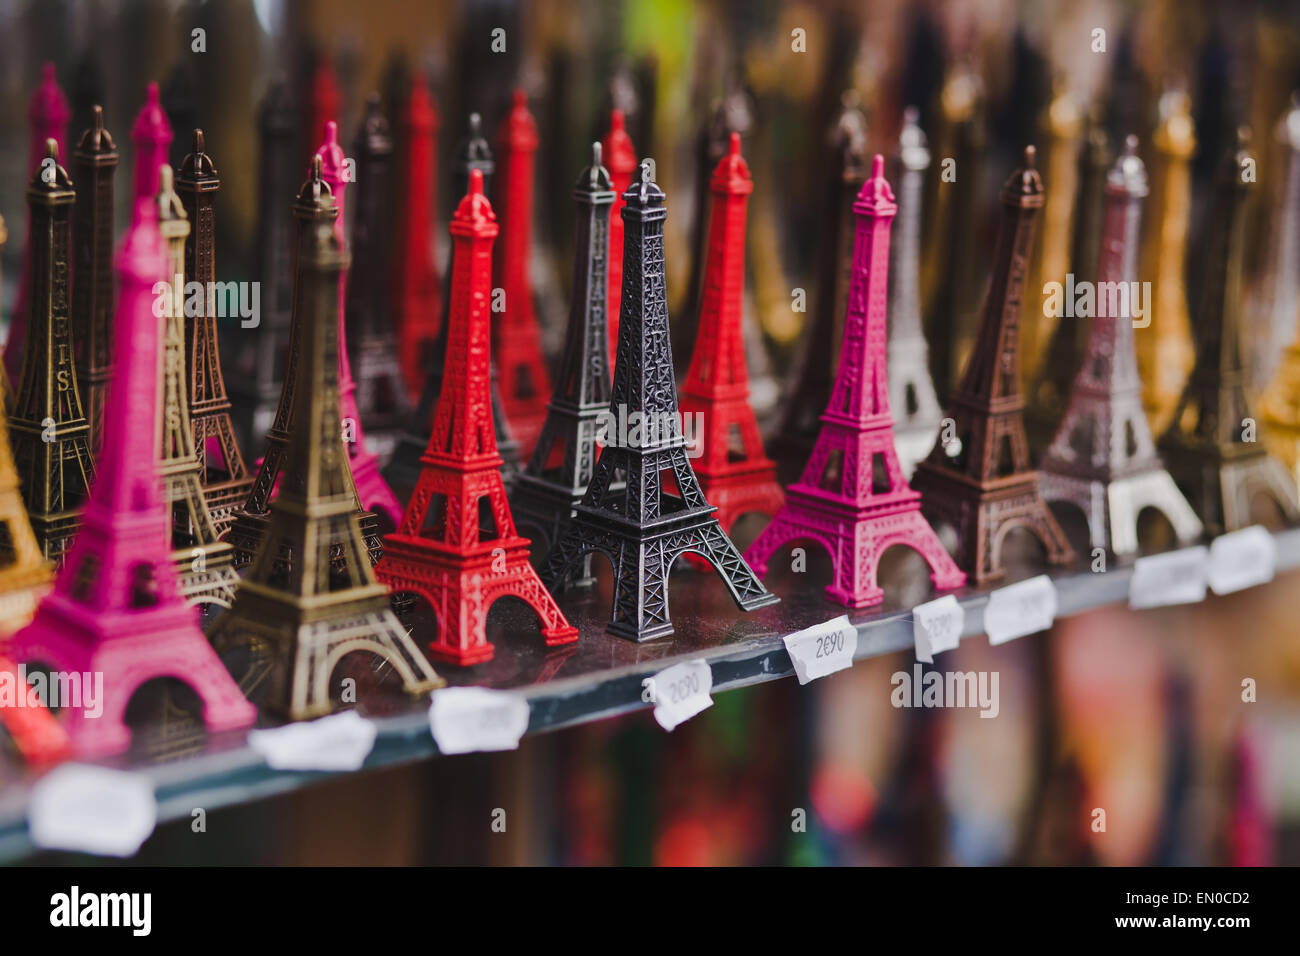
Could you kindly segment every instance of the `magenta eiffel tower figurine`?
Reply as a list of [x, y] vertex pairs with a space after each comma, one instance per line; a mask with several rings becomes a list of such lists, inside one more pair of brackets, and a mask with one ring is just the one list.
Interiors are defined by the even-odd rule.
[[786, 490], [786, 504], [750, 547], [744, 557], [759, 576], [765, 575], [771, 556], [784, 544], [799, 539], [812, 539], [831, 553], [836, 580], [825, 590], [831, 599], [850, 607], [866, 607], [881, 603], [884, 595], [876, 580], [879, 559], [888, 548], [899, 543], [917, 550], [930, 566], [936, 589], [958, 588], [967, 581], [921, 513], [921, 495], [909, 487], [896, 453], [887, 374], [887, 288], [891, 225], [898, 208], [892, 191], [883, 174], [883, 156], [875, 155], [872, 170], [854, 204], [856, 223], [852, 268], [839, 367], [829, 403], [821, 417], [822, 429], [800, 479]]
[[53, 591], [39, 606], [32, 624], [15, 634], [6, 652], [18, 662], [40, 662], [56, 671], [103, 673], [103, 713], [92, 720], [82, 708], [66, 707], [61, 717], [77, 754], [90, 757], [124, 752], [132, 739], [124, 717], [132, 697], [146, 682], [173, 677], [189, 685], [203, 703], [203, 718], [210, 733], [249, 726], [257, 716], [199, 629], [197, 609], [185, 603], [171, 558], [170, 523], [157, 467], [157, 427], [140, 427], [141, 422], [157, 422], [160, 319], [153, 314], [154, 284], [165, 278], [167, 262], [153, 204], [145, 199], [135, 203], [132, 224], [117, 254], [119, 299], [115, 325], [116, 378], [109, 393], [98, 473], [84, 511], [82, 529], [74, 540]]
[[[68, 156], [66, 137], [67, 126], [71, 113], [66, 97], [57, 82], [54, 63], [47, 62], [43, 65], [41, 82], [31, 99], [28, 110], [29, 136], [28, 166], [23, 172], [23, 180], [27, 180], [38, 171], [47, 154], [47, 140], [54, 139], [58, 147], [57, 155], [61, 161]], [[17, 383], [21, 375], [27, 321], [30, 239], [24, 249], [24, 260], [4, 353], [4, 365], [10, 381]]]
[[169, 150], [173, 135], [168, 119], [160, 104], [158, 84], [150, 83], [147, 88], [145, 103], [137, 115], [131, 131], [131, 137], [134, 148], [133, 200], [137, 202], [144, 198], [152, 199], [158, 192], [160, 166], [168, 164]]
[[[340, 332], [339, 361], [340, 410], [345, 442], [349, 451], [352, 475], [363, 509], [382, 516], [387, 526], [384, 530], [394, 530], [401, 521], [403, 510], [396, 497], [380, 475], [376, 456], [367, 449], [355, 393], [356, 387], [348, 357], [344, 319], [345, 288], [348, 274], [345, 270], [340, 276], [339, 317]], [[344, 241], [345, 195], [348, 180], [344, 173], [345, 154], [338, 142], [337, 122], [329, 121], [325, 127], [325, 141], [317, 151], [322, 161], [322, 178], [330, 186], [339, 212], [333, 228], [342, 245]]]

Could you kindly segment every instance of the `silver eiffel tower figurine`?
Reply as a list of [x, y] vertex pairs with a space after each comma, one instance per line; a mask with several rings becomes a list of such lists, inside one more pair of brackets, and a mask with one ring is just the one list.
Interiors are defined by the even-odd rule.
[[922, 330], [919, 275], [923, 193], [930, 156], [925, 135], [918, 124], [918, 110], [909, 106], [905, 112], [898, 150], [897, 194], [899, 210], [894, 226], [889, 275], [887, 354], [890, 407], [894, 417], [895, 448], [904, 475], [910, 478], [915, 465], [931, 451], [942, 415], [929, 369], [928, 346]]
[[[1199, 538], [1204, 528], [1157, 455], [1141, 400], [1141, 383], [1137, 368], [1132, 321], [1127, 309], [1112, 309], [1109, 302], [1120, 303], [1121, 295], [1111, 299], [1099, 293], [1086, 350], [1064, 415], [1041, 465], [1040, 489], [1045, 500], [1075, 504], [1086, 516], [1091, 548], [1105, 548], [1120, 558], [1138, 552], [1137, 519], [1143, 508], [1153, 507], [1169, 519], [1180, 544]], [[1135, 276], [1142, 200], [1149, 192], [1145, 168], [1136, 153], [1137, 138], [1130, 136], [1106, 179], [1104, 221], [1098, 260], [1097, 289], [1130, 289]]]

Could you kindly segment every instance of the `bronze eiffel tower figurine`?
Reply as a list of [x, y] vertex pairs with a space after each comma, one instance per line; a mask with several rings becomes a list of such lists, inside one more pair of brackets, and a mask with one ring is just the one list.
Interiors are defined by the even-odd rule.
[[[327, 217], [321, 217], [303, 232], [304, 243], [297, 251], [301, 275], [294, 303], [304, 317], [296, 343], [302, 351], [296, 372], [304, 378], [295, 391], [294, 423], [281, 490], [273, 503], [267, 537], [230, 610], [216, 621], [208, 635], [218, 653], [228, 656], [243, 652], [270, 662], [264, 705], [297, 721], [331, 711], [331, 676], [347, 654], [363, 650], [381, 658], [398, 674], [407, 693], [421, 693], [443, 684], [390, 609], [388, 589], [374, 576], [357, 519], [357, 498], [339, 423], [338, 298], [341, 274], [348, 260]], [[332, 201], [315, 176], [311, 185], [325, 203]]]
[[58, 164], [57, 143], [48, 139], [45, 160], [27, 187], [30, 228], [30, 262], [27, 330], [20, 383], [10, 409], [10, 427], [14, 460], [32, 527], [46, 558], [61, 567], [68, 544], [80, 523], [81, 506], [94, 475], [87, 423], [79, 396], [69, 311], [70, 215], [77, 196], [66, 170]]
[[[300, 287], [304, 279], [304, 264], [299, 255], [302, 243], [319, 221], [335, 222], [339, 208], [334, 204], [329, 186], [322, 177], [322, 161], [314, 156], [309, 173], [292, 207], [295, 229], [290, 264], [294, 279], [286, 365], [277, 412], [266, 437], [266, 449], [247, 496], [225, 538], [234, 549], [234, 565], [241, 571], [251, 565], [262, 547], [269, 522], [270, 505], [286, 466], [295, 420], [300, 371], [302, 326], [307, 320]], [[372, 512], [361, 511], [358, 500], [358, 518], [372, 565], [378, 561], [382, 553], [382, 542], [378, 530], [378, 517]]]
[[[1186, 544], [1200, 537], [1204, 528], [1158, 458], [1144, 411], [1135, 354], [1132, 318], [1127, 309], [1111, 310], [1123, 300], [1122, 293], [1112, 298], [1098, 294], [1097, 314], [1092, 317], [1088, 348], [1074, 383], [1067, 410], [1041, 465], [1040, 487], [1045, 500], [1069, 502], [1082, 510], [1088, 522], [1090, 547], [1103, 547], [1120, 557], [1138, 552], [1138, 515], [1145, 507], [1154, 507], [1169, 520], [1179, 541]], [[1106, 188], [1106, 214], [1096, 289], [1135, 287], [1141, 204], [1148, 191], [1145, 169], [1136, 153], [1137, 139], [1131, 135], [1110, 173]], [[1078, 321], [1061, 316], [1060, 322]]]
[[[239, 579], [233, 568], [232, 546], [220, 539], [208, 507], [200, 480], [203, 468], [195, 450], [189, 416], [185, 353], [185, 323], [181, 290], [173, 288], [171, 306], [163, 318], [163, 398], [160, 408], [160, 469], [165, 497], [172, 516], [171, 538], [173, 559], [184, 598], [204, 612], [216, 607], [229, 608]], [[172, 168], [163, 165], [160, 171], [160, 188], [157, 200], [160, 231], [166, 244], [171, 282], [184, 274], [185, 248], [191, 227], [179, 198], [174, 191]]]
[[1020, 526], [1042, 541], [1050, 564], [1066, 564], [1075, 556], [1038, 490], [1038, 473], [1032, 470], [1022, 416], [1018, 330], [1024, 283], [1036, 215], [1043, 203], [1043, 185], [1035, 166], [1035, 147], [1025, 149], [1024, 166], [1013, 173], [1001, 190], [1002, 219], [998, 233], [993, 270], [975, 344], [958, 387], [953, 391], [945, 414], [955, 422], [949, 441], [943, 430], [930, 455], [918, 465], [910, 484], [922, 494], [922, 511], [934, 526], [947, 524], [956, 530], [958, 541], [957, 564], [980, 584], [1005, 574], [1002, 549], [1007, 532]]
[[1300, 520], [1297, 488], [1281, 462], [1257, 440], [1255, 421], [1247, 398], [1241, 334], [1240, 295], [1246, 203], [1250, 185], [1241, 172], [1249, 160], [1245, 129], [1239, 131], [1237, 146], [1221, 170], [1214, 198], [1212, 244], [1206, 253], [1207, 273], [1204, 277], [1196, 329], [1196, 359], [1169, 426], [1159, 443], [1171, 474], [1197, 510], [1211, 535], [1236, 530], [1254, 523], [1251, 506], [1259, 495], [1273, 500], [1288, 521]]
[[253, 480], [237, 444], [222, 372], [215, 309], [215, 198], [222, 182], [210, 156], [205, 151], [203, 130], [194, 130], [192, 152], [185, 159], [176, 178], [175, 188], [183, 201], [191, 232], [186, 242], [185, 283], [199, 282], [204, 290], [205, 306], [200, 316], [186, 316], [186, 334], [190, 376], [189, 409], [195, 449], [204, 465], [202, 479], [206, 503], [220, 533], [224, 534], [234, 521], [236, 509], [244, 502]]
[[78, 195], [74, 216], [75, 268], [73, 278], [72, 318], [79, 386], [89, 427], [92, 453], [98, 452], [103, 423], [102, 418], [109, 383], [113, 376], [112, 334], [113, 302], [113, 185], [119, 154], [112, 137], [104, 127], [102, 107], [94, 105], [92, 126], [84, 132], [74, 154], [75, 185]]
[[[3, 566], [0, 570], [0, 640], [29, 622], [39, 600], [49, 589], [52, 579], [52, 569], [44, 557], [33, 532], [23, 501], [10, 447], [7, 415], [4, 410], [10, 393], [7, 377], [0, 363], [0, 555], [3, 559]], [[0, 250], [7, 240], [7, 230], [0, 216]]]

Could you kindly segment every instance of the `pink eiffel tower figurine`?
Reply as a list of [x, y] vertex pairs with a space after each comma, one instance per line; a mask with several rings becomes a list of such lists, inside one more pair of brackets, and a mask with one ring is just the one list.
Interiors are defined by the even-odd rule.
[[84, 509], [83, 523], [52, 592], [38, 608], [33, 622], [13, 636], [4, 649], [16, 662], [40, 662], [58, 672], [103, 672], [103, 714], [90, 719], [83, 709], [65, 708], [62, 719], [76, 754], [89, 758], [123, 752], [130, 746], [130, 733], [124, 718], [132, 695], [146, 682], [160, 678], [177, 678], [189, 685], [203, 703], [205, 724], [211, 733], [249, 726], [257, 716], [199, 629], [198, 610], [184, 601], [171, 557], [171, 516], [165, 504], [157, 464], [157, 428], [140, 428], [140, 422], [157, 422], [160, 320], [153, 314], [154, 286], [168, 269], [155, 209], [149, 199], [135, 202], [132, 224], [117, 254], [118, 305], [115, 322], [117, 374], [109, 393], [97, 476]]
[[158, 192], [160, 167], [168, 164], [169, 149], [174, 135], [166, 115], [160, 105], [158, 84], [149, 83], [146, 93], [146, 101], [137, 115], [131, 131], [131, 137], [134, 148], [134, 201], [153, 198]]
[[[359, 411], [355, 396], [356, 385], [352, 375], [345, 335], [344, 320], [345, 287], [348, 275], [345, 270], [340, 276], [339, 315], [340, 336], [339, 357], [340, 410], [345, 441], [349, 451], [352, 475], [363, 509], [383, 516], [389, 529], [395, 529], [401, 521], [403, 510], [396, 497], [381, 476], [375, 455], [367, 449]], [[322, 178], [331, 188], [339, 213], [334, 226], [340, 245], [344, 243], [345, 195], [348, 180], [344, 171], [345, 155], [338, 141], [338, 128], [335, 120], [325, 123], [325, 140], [316, 153], [322, 159]]]
[[829, 598], [850, 607], [868, 607], [884, 600], [876, 579], [879, 560], [888, 548], [899, 543], [917, 550], [931, 567], [934, 586], [940, 590], [961, 587], [966, 579], [920, 512], [920, 494], [909, 487], [897, 458], [888, 395], [886, 338], [888, 269], [891, 225], [897, 209], [893, 192], [883, 175], [883, 158], [879, 153], [854, 205], [856, 228], [850, 284], [839, 367], [829, 403], [821, 418], [822, 428], [800, 480], [787, 488], [786, 504], [745, 553], [745, 559], [761, 578], [771, 557], [783, 544], [800, 539], [816, 541], [829, 551], [835, 567], [835, 582], [826, 589]]
[[[54, 139], [58, 146], [57, 156], [62, 160], [69, 156], [66, 139], [67, 127], [71, 113], [66, 97], [57, 82], [54, 63], [43, 64], [41, 81], [29, 104], [28, 112], [29, 136], [28, 164], [23, 177], [24, 181], [35, 174], [46, 157], [46, 144], [49, 139]], [[4, 354], [4, 366], [11, 382], [17, 383], [21, 376], [28, 308], [29, 240], [24, 249], [24, 260]]]

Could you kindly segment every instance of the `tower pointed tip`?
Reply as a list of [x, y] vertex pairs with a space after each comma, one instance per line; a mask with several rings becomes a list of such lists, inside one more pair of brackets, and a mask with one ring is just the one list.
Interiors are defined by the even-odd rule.
[[470, 170], [468, 189], [468, 193], [472, 196], [479, 196], [483, 195], [483, 175], [481, 170], [477, 169]]
[[47, 138], [45, 142], [45, 148], [46, 158], [52, 159], [57, 163], [59, 158], [58, 151], [58, 142], [53, 138]]
[[[611, 133], [624, 131], [626, 121], [624, 113], [621, 109], [615, 108], [611, 111], [610, 118], [610, 129]], [[1294, 95], [1300, 98], [1300, 90]]]
[[1026, 170], [1031, 170], [1036, 168], [1036, 147], [1032, 144], [1026, 146], [1024, 152], [1024, 166]]
[[730, 156], [739, 157], [741, 149], [741, 140], [740, 133], [736, 131], [732, 131], [729, 135], [729, 152]]
[[202, 129], [197, 128], [193, 130], [192, 141], [192, 152], [197, 155], [205, 152], [205, 137]]
[[592, 142], [592, 163], [593, 167], [598, 167], [602, 165], [602, 147], [599, 141]]
[[478, 112], [472, 112], [469, 117], [469, 130], [471, 138], [478, 138], [481, 134], [481, 127], [482, 123], [481, 116]]
[[884, 158], [882, 154], [878, 153], [874, 155], [872, 165], [872, 179], [882, 179], [884, 176]]
[[326, 121], [324, 132], [324, 141], [327, 146], [337, 145], [338, 141], [338, 126], [337, 122], [333, 120]]
[[146, 88], [146, 104], [150, 106], [158, 106], [160, 103], [160, 97], [159, 86], [157, 82], [150, 82]]
[[174, 176], [172, 168], [167, 164], [161, 164], [159, 168], [159, 193], [164, 195], [173, 191], [174, 187]]
[[512, 98], [514, 108], [526, 108], [527, 104], [527, 95], [522, 87], [516, 87], [513, 91]]
[[101, 105], [97, 104], [92, 107], [92, 120], [93, 128], [98, 132], [102, 132], [104, 128], [103, 109]]

